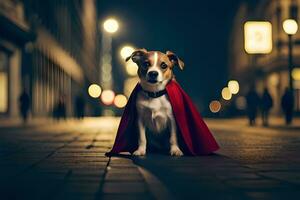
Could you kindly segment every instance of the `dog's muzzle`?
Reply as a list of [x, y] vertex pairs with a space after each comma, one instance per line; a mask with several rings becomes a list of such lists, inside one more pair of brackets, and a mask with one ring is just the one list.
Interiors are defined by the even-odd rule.
[[156, 71], [149, 71], [147, 74], [148, 78], [148, 82], [153, 83], [157, 83], [158, 72]]

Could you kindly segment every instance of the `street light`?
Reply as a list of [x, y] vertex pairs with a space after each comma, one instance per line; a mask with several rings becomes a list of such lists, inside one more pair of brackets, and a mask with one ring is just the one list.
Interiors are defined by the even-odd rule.
[[292, 72], [292, 76], [295, 81], [300, 81], [300, 68], [294, 68]]
[[210, 102], [209, 107], [209, 108], [212, 113], [216, 113], [220, 111], [221, 107], [221, 103], [219, 102], [220, 101], [214, 100]]
[[110, 19], [105, 20], [103, 24], [103, 27], [106, 32], [110, 33], [114, 33], [119, 29], [119, 25], [118, 21], [112, 18], [108, 18]]
[[232, 97], [232, 95], [228, 87], [224, 87], [222, 90], [221, 94], [223, 99], [226, 100], [230, 100]]
[[230, 80], [228, 83], [228, 87], [231, 93], [233, 94], [237, 94], [239, 91], [239, 85], [238, 81], [234, 80]]
[[292, 74], [293, 68], [293, 52], [292, 35], [296, 34], [296, 33], [298, 29], [298, 25], [296, 21], [292, 19], [286, 19], [283, 23], [283, 28], [285, 32], [288, 36], [288, 45], [289, 49], [288, 54], [289, 79], [289, 86], [291, 91], [293, 92], [294, 89], [293, 84]]
[[100, 25], [101, 23], [102, 28], [100, 28], [102, 32], [101, 51], [100, 70], [99, 69], [100, 75], [100, 83], [104, 90], [105, 89], [112, 89], [113, 85], [112, 70], [112, 61], [111, 63], [112, 57], [112, 35], [115, 33], [119, 30], [119, 23], [116, 19], [112, 18], [108, 18], [99, 24]]
[[257, 54], [266, 54], [271, 53], [272, 49], [272, 25], [270, 22], [266, 21], [247, 21], [244, 25], [244, 48], [247, 53], [256, 55]]
[[125, 63], [125, 59], [131, 55], [135, 50], [134, 46], [126, 45], [124, 46], [120, 49], [120, 55], [122, 59], [125, 66], [126, 71], [128, 75], [132, 76], [136, 76], [137, 75], [137, 71], [138, 67], [131, 59], [126, 62]]
[[102, 90], [100, 86], [97, 84], [91, 84], [88, 89], [88, 94], [93, 98], [98, 98], [101, 94]]
[[103, 103], [103, 104], [107, 105], [111, 105], [113, 102], [115, 97], [115, 93], [111, 90], [104, 90], [101, 95], [101, 100]]
[[126, 96], [122, 94], [117, 94], [119, 95], [116, 95], [114, 99], [114, 103], [117, 108], [122, 108], [126, 106], [127, 102], [127, 98]]
[[120, 51], [120, 56], [121, 54], [122, 59], [124, 59], [124, 60], [128, 57], [134, 52], [135, 48], [131, 46], [127, 45], [123, 47], [122, 47]]
[[131, 60], [129, 60], [125, 65], [126, 70], [127, 74], [131, 76], [135, 76], [137, 75], [138, 67], [136, 63], [135, 63]]
[[286, 19], [283, 23], [283, 28], [286, 34], [287, 33], [288, 35], [292, 35], [296, 34], [297, 30], [298, 30], [298, 26], [297, 22], [293, 19]]
[[[114, 94], [112, 91], [113, 87], [112, 61], [112, 40], [113, 36], [119, 29], [119, 23], [116, 19], [112, 18], [109, 18], [105, 20], [106, 21], [100, 23], [102, 34], [101, 49], [101, 53], [100, 68], [99, 73], [100, 71], [100, 77], [99, 77], [101, 85], [104, 91], [103, 92], [101, 96], [101, 100], [105, 105], [109, 105], [113, 102]], [[104, 108], [102, 112], [104, 116], [105, 115], [112, 113], [112, 112], [111, 108]]]

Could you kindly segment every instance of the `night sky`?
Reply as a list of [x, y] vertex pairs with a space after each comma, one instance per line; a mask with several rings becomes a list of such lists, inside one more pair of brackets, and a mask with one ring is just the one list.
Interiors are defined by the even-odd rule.
[[120, 30], [114, 38], [113, 42], [114, 46], [115, 54], [118, 54], [116, 47], [128, 43], [135, 45], [136, 47], [145, 48], [148, 50], [158, 50], [163, 52], [170, 50], [177, 54], [185, 63], [185, 71], [175, 70], [176, 78], [189, 95], [201, 106], [207, 106], [208, 102], [214, 98], [219, 98], [221, 90], [226, 84], [228, 79], [228, 49], [230, 48], [229, 39], [232, 23], [234, 17], [240, 1], [238, 0], [214, 1], [206, 1], [186, 0], [182, 1], [166, 0], [153, 0], [149, 1], [143, 0], [108, 0], [106, 1], [98, 1], [98, 6], [99, 19], [103, 19], [109, 16], [115, 17], [121, 21]]

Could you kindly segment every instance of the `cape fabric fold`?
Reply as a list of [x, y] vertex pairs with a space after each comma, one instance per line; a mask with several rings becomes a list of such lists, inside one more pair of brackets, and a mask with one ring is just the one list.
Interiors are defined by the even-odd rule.
[[[175, 80], [171, 80], [166, 87], [167, 94], [172, 107], [174, 116], [176, 121], [179, 141], [179, 146], [185, 155], [207, 155], [219, 149], [219, 147], [216, 141], [194, 105], [189, 97]], [[134, 152], [138, 147], [138, 135], [137, 118], [136, 101], [138, 92], [141, 90], [141, 86], [137, 84], [132, 93], [125, 108], [119, 125], [115, 142], [111, 151], [107, 153], [108, 156], [120, 153], [121, 152]]]

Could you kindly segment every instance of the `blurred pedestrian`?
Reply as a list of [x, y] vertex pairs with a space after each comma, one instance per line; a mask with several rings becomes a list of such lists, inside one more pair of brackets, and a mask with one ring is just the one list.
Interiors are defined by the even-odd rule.
[[291, 124], [292, 122], [293, 115], [294, 103], [294, 99], [293, 92], [288, 88], [286, 88], [281, 100], [281, 106], [285, 116], [285, 121], [287, 125]]
[[75, 114], [77, 119], [83, 119], [84, 115], [85, 105], [85, 100], [82, 94], [78, 94], [80, 95], [76, 96], [75, 103]]
[[28, 122], [27, 121], [28, 115], [30, 108], [30, 97], [25, 88], [23, 88], [23, 90], [19, 98], [19, 107], [22, 118], [24, 123]]
[[61, 96], [60, 97], [58, 105], [58, 111], [60, 119], [62, 119], [60, 118], [66, 119], [66, 107], [65, 98], [63, 95]]
[[66, 112], [65, 97], [62, 95], [61, 95], [58, 100], [57, 104], [54, 106], [53, 111], [53, 118], [57, 120], [64, 119], [66, 119]]
[[251, 126], [255, 125], [255, 121], [257, 116], [257, 111], [259, 104], [260, 100], [259, 96], [256, 91], [254, 86], [251, 86], [249, 91], [246, 96], [247, 106], [247, 113], [249, 121], [249, 125]]
[[262, 120], [263, 126], [268, 126], [269, 112], [273, 105], [273, 100], [267, 88], [265, 88], [261, 99], [261, 106], [262, 116]]

